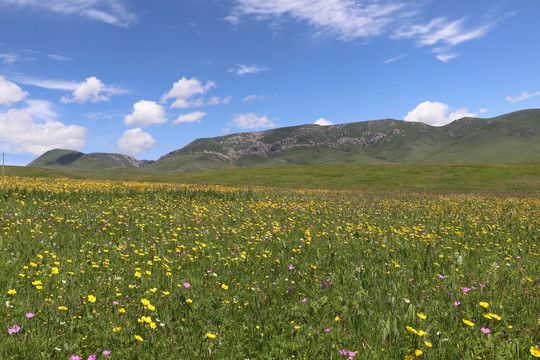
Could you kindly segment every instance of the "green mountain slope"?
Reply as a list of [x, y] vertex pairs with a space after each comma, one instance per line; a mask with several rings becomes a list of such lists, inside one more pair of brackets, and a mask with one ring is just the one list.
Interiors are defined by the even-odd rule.
[[212, 170], [238, 167], [271, 166], [297, 164], [375, 164], [379, 163], [424, 164], [465, 164], [470, 163], [489, 164], [528, 163], [540, 162], [540, 109], [521, 111], [489, 119], [463, 118], [441, 127], [435, 127], [424, 124], [388, 119], [329, 126], [307, 125], [281, 128], [258, 132], [235, 134], [207, 139], [198, 139], [181, 149], [167, 154], [148, 167], [164, 173], [175, 173], [190, 172], [189, 168], [208, 168], [212, 163]]
[[83, 170], [125, 167], [132, 168], [141, 168], [150, 162], [137, 160], [127, 155], [121, 154], [97, 153], [85, 154], [77, 151], [56, 149], [47, 152], [39, 157], [27, 166], [32, 167], [65, 170]]
[[87, 154], [66, 150], [51, 150], [34, 161], [29, 166], [66, 170], [97, 169], [121, 167], [143, 168], [147, 172], [163, 174], [174, 174], [220, 170], [248, 167], [312, 164], [506, 164], [519, 163], [540, 164], [540, 109], [530, 109], [507, 114], [489, 119], [463, 118], [441, 127], [435, 127], [424, 124], [388, 119], [327, 126], [321, 126], [313, 124], [280, 128], [257, 132], [234, 134], [212, 138], [197, 139], [181, 149], [169, 153], [153, 163], [136, 160], [126, 155], [97, 153]]

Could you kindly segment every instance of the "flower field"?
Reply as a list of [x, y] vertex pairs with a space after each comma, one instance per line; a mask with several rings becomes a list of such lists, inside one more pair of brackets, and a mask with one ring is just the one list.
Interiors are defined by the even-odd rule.
[[526, 359], [540, 357], [540, 200], [537, 195], [488, 195], [273, 189], [7, 177], [0, 179], [0, 209], [1, 359], [344, 359]]

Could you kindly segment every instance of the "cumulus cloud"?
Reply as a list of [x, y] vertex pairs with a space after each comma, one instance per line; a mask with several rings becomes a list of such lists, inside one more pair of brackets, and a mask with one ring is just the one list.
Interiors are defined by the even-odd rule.
[[196, 78], [187, 79], [186, 77], [183, 77], [175, 83], [170, 91], [162, 96], [161, 101], [162, 103], [166, 103], [170, 99], [175, 99], [170, 108], [179, 108], [183, 109], [195, 106], [201, 106], [205, 103], [202, 98], [192, 99], [195, 95], [202, 95], [209, 91], [212, 88], [216, 86], [213, 81], [209, 81], [203, 84]]
[[128, 154], [132, 156], [136, 156], [142, 153], [144, 153], [150, 150], [156, 146], [156, 141], [149, 133], [145, 132], [140, 128], [134, 128], [126, 131], [123, 135], [117, 142], [119, 151], [123, 153]]
[[[0, 139], [9, 150], [15, 153], [30, 153], [36, 155], [40, 155], [49, 150], [56, 148], [63, 148], [77, 150], [82, 149], [86, 144], [87, 129], [83, 127], [75, 125], [66, 125], [58, 121], [51, 120], [58, 117], [45, 102], [29, 102], [29, 107], [22, 109], [11, 109], [5, 113], [0, 113]], [[45, 113], [38, 116], [39, 110], [45, 110]], [[45, 119], [44, 121], [39, 118]]]
[[125, 124], [129, 125], [148, 126], [152, 124], [158, 124], [165, 123], [167, 120], [164, 108], [160, 105], [153, 101], [141, 100], [133, 105], [134, 110], [132, 114], [125, 116], [124, 121]]
[[110, 0], [106, 1], [100, 0], [79, 0], [75, 1], [57, 0], [2, 0], [2, 4], [13, 5], [25, 10], [29, 9], [44, 10], [50, 11], [65, 16], [80, 16], [85, 17], [91, 20], [103, 22], [116, 26], [127, 28], [137, 20], [137, 16], [126, 8], [121, 0]]
[[322, 126], [327, 126], [332, 125], [334, 124], [330, 121], [324, 118], [320, 118], [314, 122], [314, 124]]
[[516, 97], [507, 96], [505, 99], [507, 101], [514, 103], [518, 102], [523, 101], [529, 98], [540, 95], [540, 91], [538, 91], [531, 94], [527, 92], [522, 92], [520, 96]]
[[201, 123], [203, 118], [203, 117], [207, 115], [205, 112], [197, 111], [187, 114], [180, 115], [174, 122], [173, 120], [173, 124], [177, 124], [186, 122], [188, 123], [192, 123], [196, 122], [197, 123]]
[[227, 124], [233, 126], [244, 129], [267, 128], [277, 127], [277, 125], [270, 120], [267, 116], [258, 117], [255, 113], [247, 113], [245, 114], [233, 114], [233, 120]]
[[26, 91], [22, 90], [18, 85], [6, 79], [2, 76], [0, 76], [0, 105], [9, 106], [22, 100], [29, 95]]
[[455, 120], [465, 117], [474, 117], [478, 116], [478, 113], [470, 113], [467, 108], [460, 108], [452, 112], [449, 105], [439, 102], [433, 102], [427, 101], [418, 105], [414, 110], [410, 111], [404, 119], [405, 121], [420, 122], [434, 126], [443, 126]]
[[106, 87], [101, 80], [93, 76], [88, 78], [83, 82], [76, 85], [71, 98], [63, 97], [60, 101], [64, 103], [71, 103], [75, 102], [80, 104], [84, 103], [88, 101], [95, 103], [101, 101], [109, 101], [110, 96], [112, 89]]
[[268, 69], [268, 68], [256, 66], [251, 66], [240, 64], [238, 64], [236, 68], [232, 68], [228, 71], [234, 73], [237, 75], [253, 74], [265, 71], [269, 70]]

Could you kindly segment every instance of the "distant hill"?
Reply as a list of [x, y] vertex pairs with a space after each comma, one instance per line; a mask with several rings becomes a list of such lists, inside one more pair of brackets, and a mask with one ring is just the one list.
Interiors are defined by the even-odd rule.
[[36, 159], [27, 166], [32, 167], [65, 170], [82, 170], [99, 169], [125, 167], [134, 168], [140, 168], [144, 166], [149, 165], [152, 161], [134, 159], [134, 158], [124, 154], [104, 153], [94, 153], [86, 154], [76, 151], [71, 150], [55, 149], [45, 153]]
[[169, 153], [153, 163], [136, 160], [125, 155], [113, 154], [85, 154], [63, 150], [53, 150], [36, 159], [30, 166], [67, 170], [72, 169], [93, 169], [119, 166], [142, 167], [147, 171], [169, 174], [218, 170], [240, 167], [271, 166], [297, 164], [489, 164], [540, 163], [540, 109], [520, 111], [488, 119], [463, 118], [441, 127], [436, 127], [425, 124], [389, 119], [368, 121], [328, 126], [321, 126], [313, 124], [280, 128], [257, 132], [232, 134], [213, 138], [197, 139], [181, 149]]

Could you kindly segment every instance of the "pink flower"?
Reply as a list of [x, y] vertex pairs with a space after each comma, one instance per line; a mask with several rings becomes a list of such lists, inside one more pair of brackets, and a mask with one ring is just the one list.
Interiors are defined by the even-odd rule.
[[301, 300], [303, 301], [301, 302], [305, 303], [307, 300], [307, 298], [305, 298]]
[[186, 283], [188, 282], [184, 283], [183, 285], [185, 288], [189, 288], [191, 286], [190, 283]]
[[442, 279], [444, 278], [444, 276], [440, 274], [438, 274], [438, 277]]
[[344, 349], [340, 349], [342, 350], [339, 350], [339, 353], [342, 355], [347, 355], [348, 353], [348, 351]]
[[9, 334], [16, 333], [20, 330], [20, 327], [16, 324], [14, 325], [8, 329], [8, 332]]
[[294, 268], [294, 266], [293, 265], [289, 265], [288, 268], [289, 270], [293, 270]]
[[461, 304], [460, 301], [455, 301], [454, 304], [454, 306], [459, 306]]
[[82, 359], [81, 357], [76, 355], [72, 355], [70, 358], [70, 360], [82, 360]]
[[463, 290], [464, 293], [468, 293], [471, 289], [471, 288], [464, 287]]
[[109, 350], [105, 350], [101, 353], [103, 353], [103, 355], [107, 355], [111, 354], [111, 351]]
[[87, 360], [96, 360], [96, 356], [97, 357], [94, 353], [93, 355], [90, 355]]
[[486, 285], [480, 283], [479, 286], [481, 287], [485, 287]]
[[118, 302], [117, 301], [113, 301], [113, 305], [118, 305]]
[[330, 332], [332, 329], [332, 328], [328, 328], [323, 330], [326, 332]]
[[36, 315], [33, 313], [27, 313], [26, 316], [28, 318], [32, 318]]
[[483, 328], [482, 326], [481, 331], [484, 333], [490, 333], [491, 332], [489, 328]]

